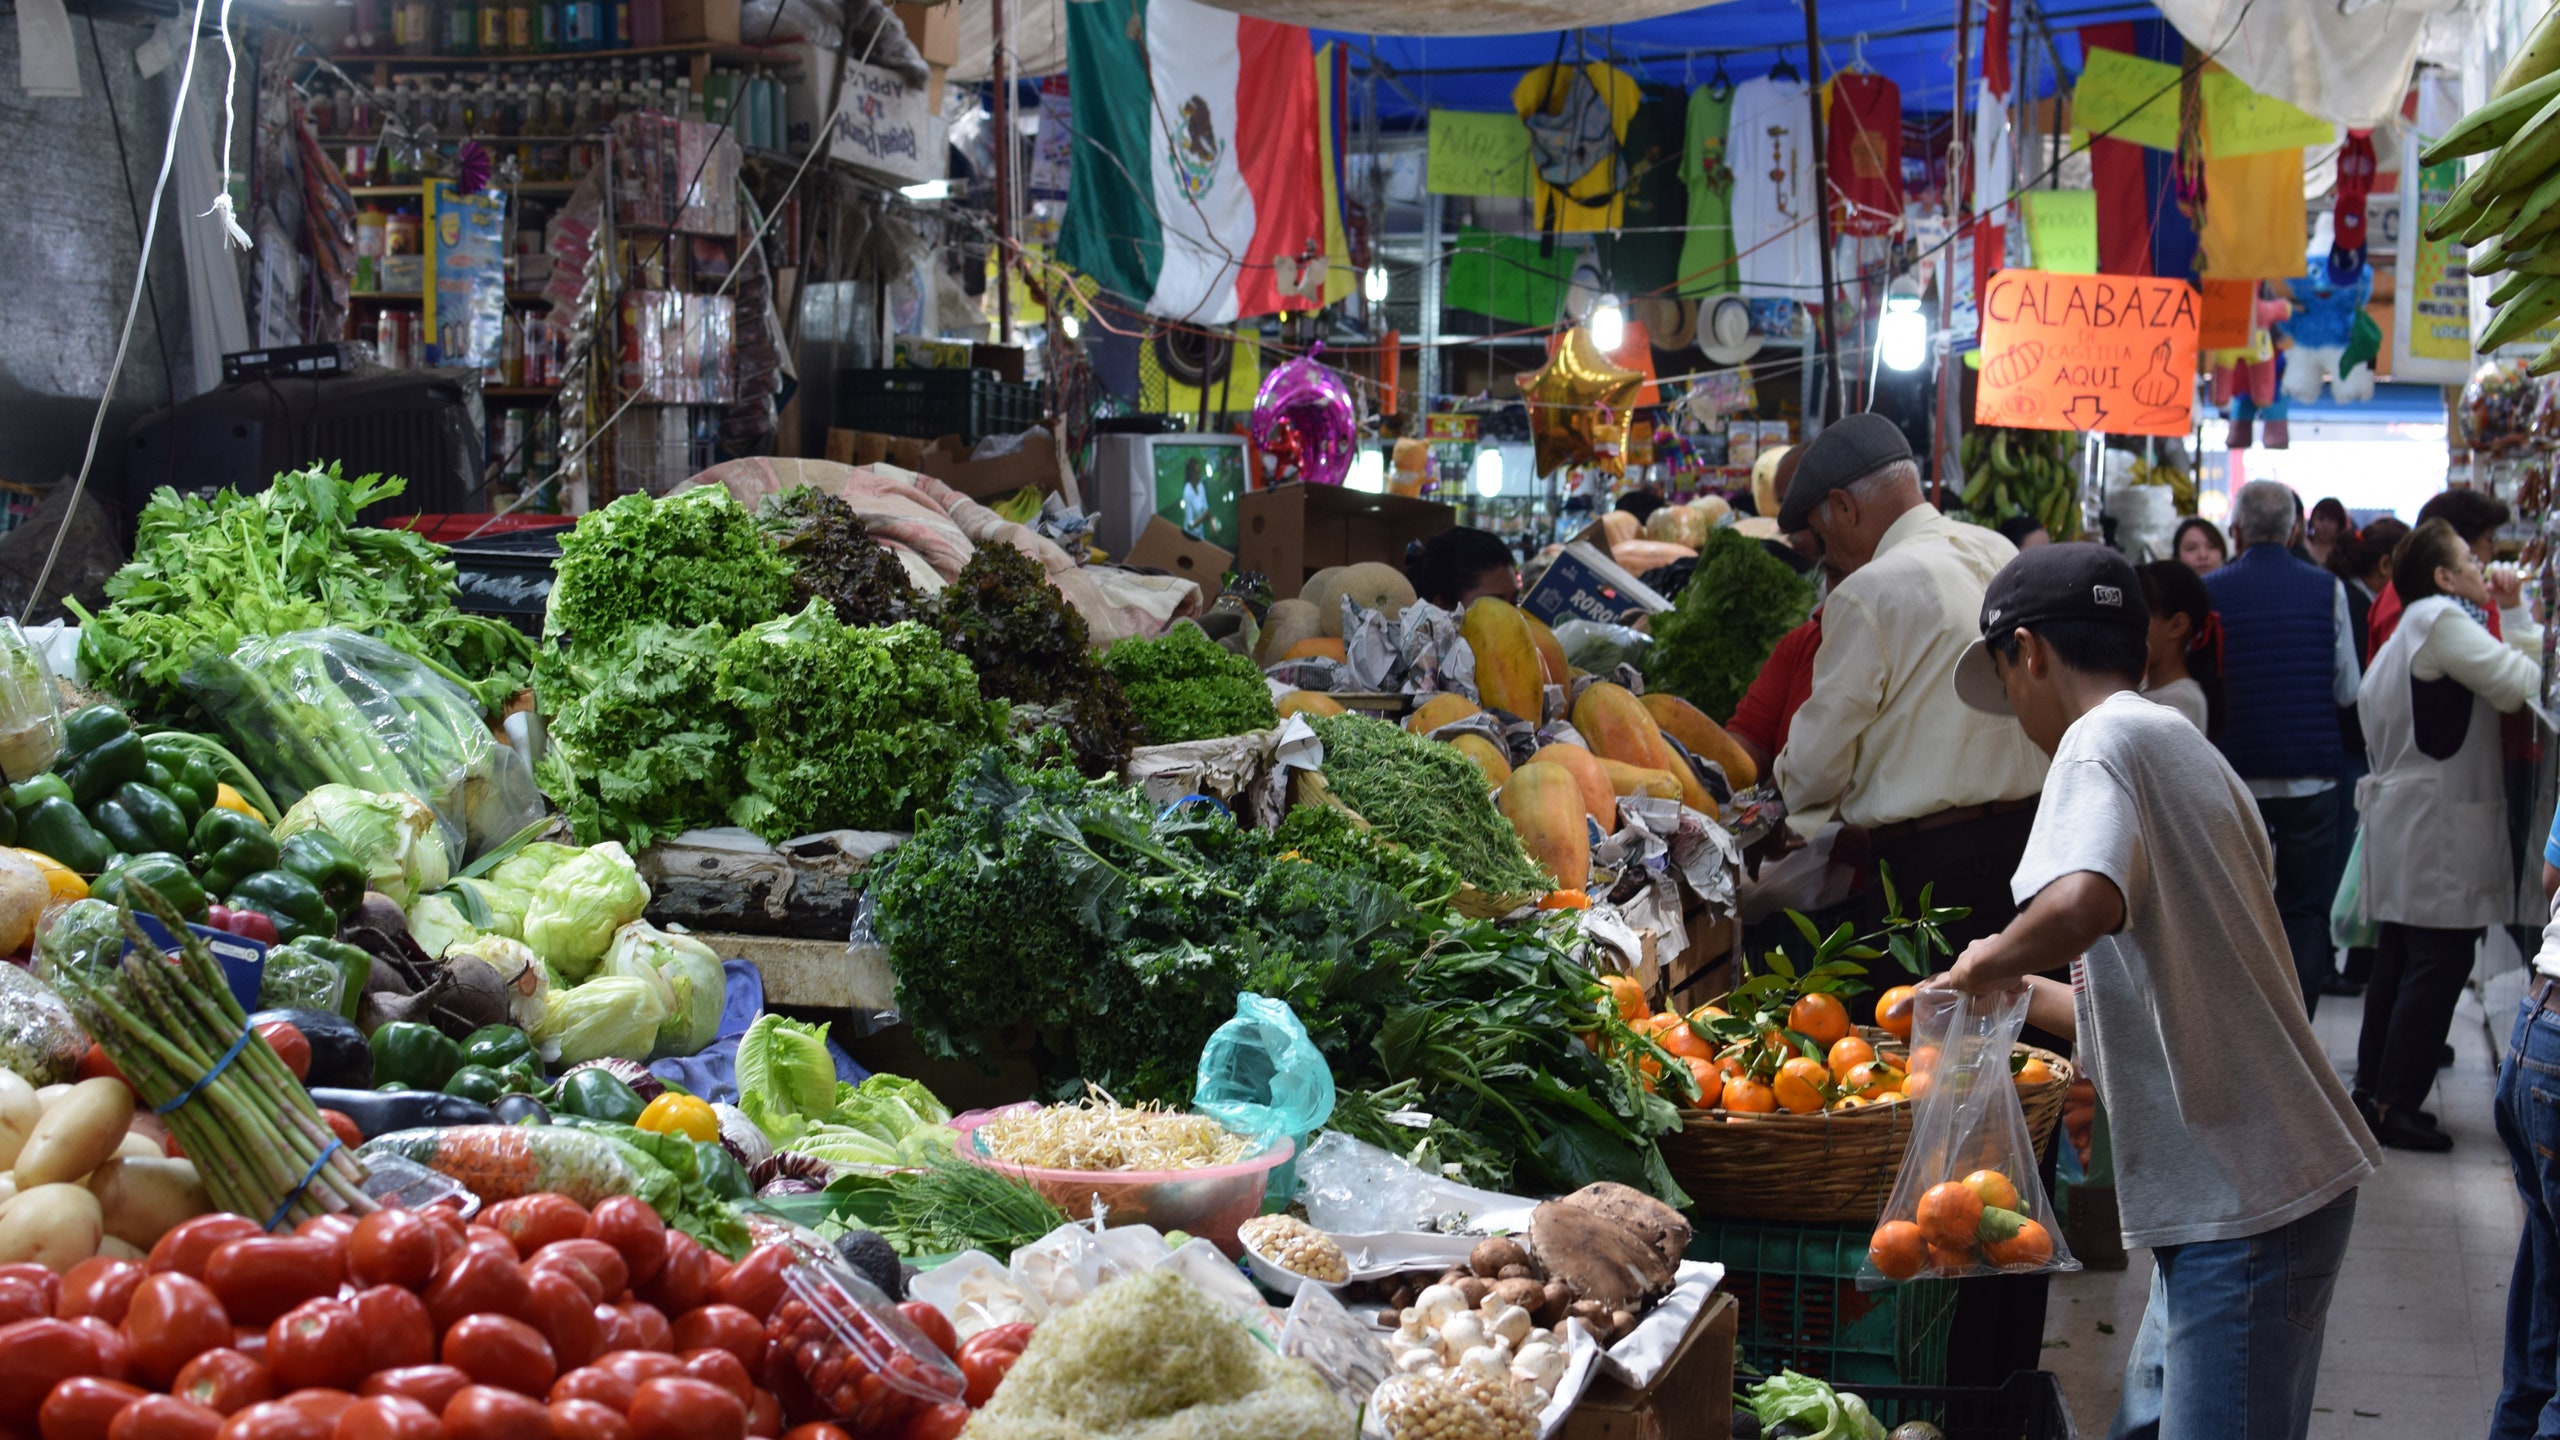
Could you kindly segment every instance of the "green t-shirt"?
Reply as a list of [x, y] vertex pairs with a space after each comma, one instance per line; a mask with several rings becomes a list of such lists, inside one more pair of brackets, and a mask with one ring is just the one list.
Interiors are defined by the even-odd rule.
[[1659, 293], [1671, 289], [1681, 272], [1677, 267], [1687, 239], [1677, 227], [1684, 225], [1684, 99], [1677, 89], [1643, 87], [1641, 103], [1627, 129], [1620, 153], [1629, 174], [1624, 210], [1625, 231], [1604, 233], [1595, 242], [1595, 249], [1613, 288], [1623, 294]]
[[1708, 87], [1699, 87], [1689, 98], [1681, 177], [1688, 190], [1687, 233], [1679, 259], [1679, 295], [1700, 296], [1727, 292], [1737, 288], [1731, 218], [1732, 177], [1725, 163], [1731, 94], [1718, 99]]

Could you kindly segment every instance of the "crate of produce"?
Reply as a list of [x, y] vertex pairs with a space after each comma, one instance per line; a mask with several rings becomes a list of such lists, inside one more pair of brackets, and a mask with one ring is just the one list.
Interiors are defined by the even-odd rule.
[[835, 422], [842, 428], [929, 439], [956, 434], [972, 445], [991, 434], [1016, 434], [1040, 424], [1043, 408], [1041, 385], [1007, 382], [991, 369], [849, 369], [838, 372]]
[[2018, 1372], [2000, 1387], [1887, 1386], [1851, 1387], [1868, 1406], [1872, 1415], [1888, 1429], [1919, 1421], [1935, 1426], [1946, 1440], [2074, 1440], [2077, 1430], [2057, 1377], [2048, 1371]]
[[456, 542], [449, 547], [456, 574], [456, 607], [464, 612], [505, 620], [531, 636], [541, 633], [565, 527], [555, 526], [492, 532]]
[[1931, 1384], [1943, 1379], [1956, 1288], [1951, 1281], [1922, 1280], [1874, 1291], [1861, 1291], [1855, 1280], [1864, 1262], [1871, 1226], [1745, 1224], [1701, 1219], [1688, 1252], [1690, 1258], [1720, 1262], [1727, 1270], [1722, 1289], [1738, 1303], [1737, 1353], [1750, 1367], [1770, 1375], [1787, 1368], [1865, 1393], [1866, 1385]]

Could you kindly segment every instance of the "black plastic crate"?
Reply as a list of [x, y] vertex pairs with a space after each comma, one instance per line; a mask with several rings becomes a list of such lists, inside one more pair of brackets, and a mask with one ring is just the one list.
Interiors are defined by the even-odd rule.
[[1888, 1430], [1910, 1421], [1924, 1421], [1936, 1426], [1947, 1440], [2076, 1440], [2077, 1430], [2056, 1376], [2048, 1371], [2018, 1372], [2000, 1387], [1850, 1386]]
[[1017, 434], [1039, 424], [1044, 410], [1042, 385], [1006, 382], [994, 370], [898, 368], [839, 370], [835, 427], [929, 440], [958, 433], [971, 445], [990, 434]]
[[464, 612], [505, 620], [531, 636], [541, 635], [565, 526], [489, 534], [449, 545], [450, 557], [456, 568], [456, 607]]

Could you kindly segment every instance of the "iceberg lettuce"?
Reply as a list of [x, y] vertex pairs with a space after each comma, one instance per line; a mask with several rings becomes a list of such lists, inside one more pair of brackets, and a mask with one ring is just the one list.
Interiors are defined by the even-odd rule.
[[523, 941], [566, 979], [574, 981], [585, 978], [610, 949], [617, 929], [640, 919], [651, 897], [631, 858], [619, 843], [606, 842], [559, 861], [535, 886], [523, 920]]
[[451, 875], [454, 860], [435, 812], [425, 801], [406, 793], [373, 794], [333, 782], [309, 791], [287, 811], [275, 828], [274, 837], [279, 843], [304, 830], [323, 829], [366, 865], [370, 886], [406, 908], [420, 896], [443, 887]]
[[658, 1030], [668, 1014], [662, 998], [665, 984], [630, 976], [599, 976], [573, 987], [552, 992], [539, 1029], [532, 1033], [547, 1059], [566, 1065], [607, 1056], [644, 1061], [654, 1050]]
[[653, 972], [667, 987], [668, 1018], [661, 1025], [655, 1058], [691, 1056], [717, 1039], [725, 992], [725, 979], [718, 954], [690, 935], [662, 930], [642, 920], [618, 928], [598, 974], [631, 974]]
[[826, 1042], [828, 1028], [768, 1014], [759, 1017], [740, 1039], [735, 1060], [740, 1109], [778, 1146], [790, 1146], [812, 1123], [830, 1115], [837, 1105], [838, 1079]]

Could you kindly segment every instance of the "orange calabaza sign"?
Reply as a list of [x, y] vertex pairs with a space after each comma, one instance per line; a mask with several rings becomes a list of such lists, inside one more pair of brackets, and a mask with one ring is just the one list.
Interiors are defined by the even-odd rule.
[[2191, 427], [2201, 302], [2194, 288], [2179, 280], [2113, 275], [2065, 274], [2013, 269], [1996, 273], [1986, 288], [1981, 306], [1983, 355], [1975, 414], [1976, 423], [2024, 428], [2175, 436]]

